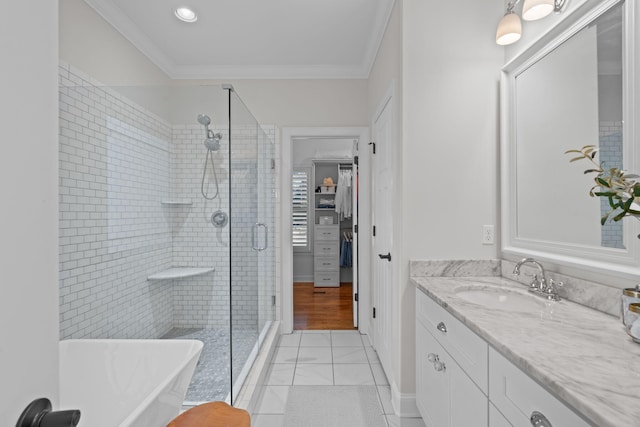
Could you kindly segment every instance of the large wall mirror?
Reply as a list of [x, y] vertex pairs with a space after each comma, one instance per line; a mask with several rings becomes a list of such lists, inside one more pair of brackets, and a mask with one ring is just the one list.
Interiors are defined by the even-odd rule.
[[563, 264], [622, 275], [631, 278], [640, 274], [640, 243], [638, 236], [640, 222], [632, 218], [600, 225], [600, 217], [608, 210], [606, 201], [590, 197], [587, 192], [593, 185], [593, 175], [586, 175], [582, 172], [590, 167], [588, 162], [568, 163], [571, 158], [565, 151], [591, 145], [599, 146], [598, 159], [608, 167], [616, 167], [639, 173], [638, 148], [639, 143], [634, 128], [639, 120], [634, 106], [637, 97], [632, 95], [638, 86], [634, 65], [634, 6], [630, 0], [609, 0], [578, 11], [504, 68], [502, 82], [502, 165], [503, 251], [507, 254], [538, 257]]

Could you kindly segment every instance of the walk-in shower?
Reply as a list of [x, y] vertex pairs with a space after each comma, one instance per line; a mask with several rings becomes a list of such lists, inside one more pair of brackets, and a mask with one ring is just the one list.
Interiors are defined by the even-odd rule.
[[196, 338], [206, 343], [186, 399], [188, 404], [216, 400], [234, 400], [261, 345], [261, 338], [274, 319], [275, 251], [270, 247], [263, 251], [265, 243], [275, 241], [274, 236], [256, 235], [256, 224], [269, 224], [257, 230], [274, 234], [276, 173], [271, 166], [274, 156], [273, 130], [261, 127], [230, 86], [138, 87], [108, 87], [92, 85], [93, 78], [65, 65], [61, 67], [60, 112], [60, 338]]

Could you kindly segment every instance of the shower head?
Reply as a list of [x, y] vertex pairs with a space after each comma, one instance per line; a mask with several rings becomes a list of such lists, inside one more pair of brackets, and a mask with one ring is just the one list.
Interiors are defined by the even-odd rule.
[[209, 129], [209, 125], [211, 124], [211, 120], [209, 116], [205, 114], [199, 114], [197, 118], [198, 122], [205, 127], [205, 137], [204, 144], [206, 148], [210, 151], [217, 151], [220, 147], [220, 141], [222, 138], [222, 133], [215, 133]]
[[207, 127], [210, 125], [211, 121], [210, 117], [208, 115], [204, 114], [199, 114], [197, 118], [198, 122], [204, 126]]

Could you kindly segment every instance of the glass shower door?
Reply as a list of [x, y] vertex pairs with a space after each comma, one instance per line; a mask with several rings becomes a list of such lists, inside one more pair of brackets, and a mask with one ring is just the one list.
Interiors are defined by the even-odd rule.
[[259, 322], [259, 259], [268, 244], [266, 237], [267, 226], [259, 221], [259, 183], [258, 134], [260, 127], [255, 119], [234, 91], [227, 89], [229, 100], [229, 131], [230, 149], [229, 164], [230, 178], [229, 183], [230, 205], [230, 257], [231, 353], [231, 397], [234, 402], [258, 352]]

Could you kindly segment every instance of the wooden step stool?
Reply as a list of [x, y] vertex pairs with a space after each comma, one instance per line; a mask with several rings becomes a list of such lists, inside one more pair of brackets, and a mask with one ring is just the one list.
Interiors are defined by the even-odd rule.
[[167, 427], [250, 427], [251, 423], [249, 413], [245, 410], [233, 407], [221, 401], [216, 401], [203, 404], [193, 407], [179, 415], [168, 424]]

